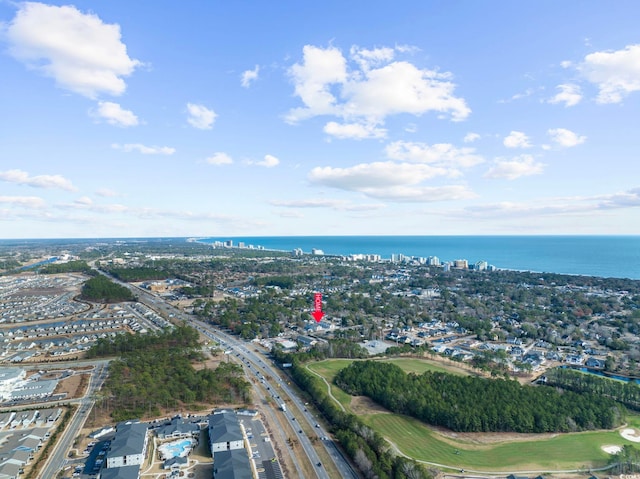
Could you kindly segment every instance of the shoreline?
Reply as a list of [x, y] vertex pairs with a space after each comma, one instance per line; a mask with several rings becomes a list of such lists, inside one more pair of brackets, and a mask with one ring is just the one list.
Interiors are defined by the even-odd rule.
[[325, 251], [335, 250], [339, 252], [325, 253], [325, 256], [340, 257], [376, 255], [385, 261], [390, 261], [390, 257], [409, 258], [439, 258], [441, 264], [446, 262], [451, 263], [462, 258], [480, 258], [480, 260], [468, 261], [471, 271], [475, 264], [491, 263], [490, 270], [521, 272], [540, 274], [640, 281], [640, 270], [633, 265], [640, 262], [640, 237], [634, 236], [535, 236], [311, 236], [284, 236], [236, 237], [200, 237], [190, 239], [209, 246], [217, 242], [229, 242], [234, 248], [243, 243], [260, 245], [263, 250], [284, 253], [299, 249], [305, 254], [314, 254], [307, 251], [316, 248]]

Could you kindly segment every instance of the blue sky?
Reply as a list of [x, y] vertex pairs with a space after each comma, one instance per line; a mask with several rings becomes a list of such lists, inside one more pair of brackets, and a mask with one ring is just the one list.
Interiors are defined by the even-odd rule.
[[25, 3], [0, 1], [0, 238], [401, 234], [640, 234], [640, 29], [639, 1], [480, 1], [222, 2], [196, 1]]

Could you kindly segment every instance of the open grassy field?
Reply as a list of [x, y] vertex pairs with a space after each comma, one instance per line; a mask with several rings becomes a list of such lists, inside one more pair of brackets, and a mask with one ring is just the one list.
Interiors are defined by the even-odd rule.
[[[450, 431], [438, 431], [415, 419], [387, 412], [359, 398], [352, 398], [332, 384], [332, 392], [349, 411], [357, 413], [362, 420], [383, 435], [403, 454], [418, 460], [457, 470], [493, 472], [508, 471], [553, 471], [596, 468], [606, 466], [611, 456], [603, 450], [603, 446], [622, 446], [633, 442], [622, 437], [619, 431], [598, 431], [564, 434], [531, 434], [497, 433], [488, 434], [478, 433], [457, 434]], [[347, 360], [328, 360], [308, 365], [310, 369], [321, 375], [330, 383], [338, 372], [353, 361]], [[428, 370], [447, 370], [444, 366], [427, 360], [403, 359], [392, 360], [404, 370], [419, 373]], [[640, 430], [640, 416], [631, 415], [625, 427]]]
[[[463, 375], [468, 373], [459, 368], [454, 366], [444, 365], [435, 361], [410, 358], [393, 358], [391, 359], [381, 359], [380, 361], [396, 364], [406, 372], [413, 372], [419, 374], [429, 371], [448, 372], [446, 373]], [[331, 359], [309, 364], [308, 368], [322, 375], [328, 382], [332, 382], [336, 374], [342, 369], [346, 367], [356, 360], [346, 359]]]

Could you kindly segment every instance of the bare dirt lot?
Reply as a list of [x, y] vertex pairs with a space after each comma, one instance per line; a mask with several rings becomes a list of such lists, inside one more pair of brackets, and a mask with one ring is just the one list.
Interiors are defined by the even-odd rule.
[[78, 398], [84, 395], [89, 378], [89, 373], [79, 373], [71, 376], [60, 381], [55, 389], [54, 394], [59, 394], [63, 393], [66, 394], [66, 398]]

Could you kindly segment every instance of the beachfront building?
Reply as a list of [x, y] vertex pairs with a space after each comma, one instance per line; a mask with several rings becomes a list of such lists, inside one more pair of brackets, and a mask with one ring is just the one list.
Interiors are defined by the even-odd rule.
[[457, 269], [468, 269], [468, 260], [464, 259], [455, 259], [453, 263], [453, 267]]
[[475, 263], [475, 267], [474, 269], [478, 271], [485, 271], [487, 270], [489, 265], [488, 265], [487, 261], [479, 261]]
[[430, 266], [441, 266], [441, 262], [439, 258], [436, 256], [429, 256], [426, 261], [426, 264]]

